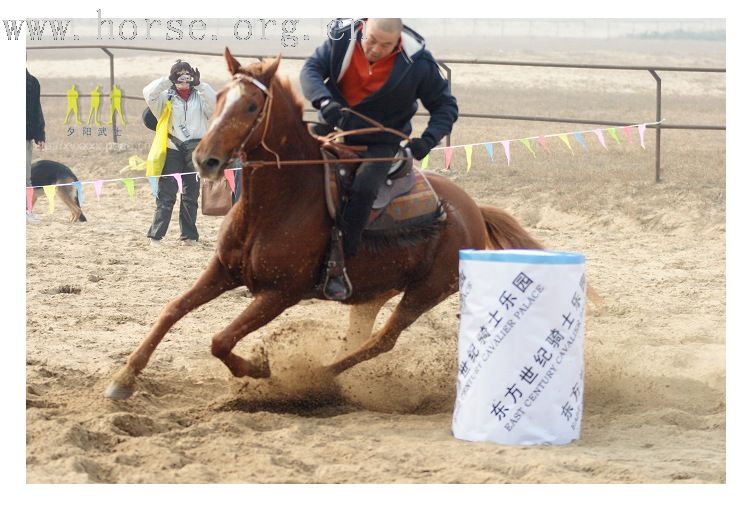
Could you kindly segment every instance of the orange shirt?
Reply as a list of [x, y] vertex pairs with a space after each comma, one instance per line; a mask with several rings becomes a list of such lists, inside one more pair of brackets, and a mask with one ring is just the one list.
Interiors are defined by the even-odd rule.
[[361, 46], [360, 40], [355, 45], [350, 63], [338, 86], [349, 106], [354, 107], [364, 99], [380, 89], [388, 79], [397, 56], [401, 50], [401, 41], [394, 52], [370, 65]]

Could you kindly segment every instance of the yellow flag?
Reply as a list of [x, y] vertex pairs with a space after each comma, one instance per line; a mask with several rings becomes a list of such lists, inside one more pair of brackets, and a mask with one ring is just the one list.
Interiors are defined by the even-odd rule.
[[465, 145], [464, 147], [466, 155], [467, 163], [467, 170], [465, 171], [469, 172], [472, 162], [472, 145]]
[[43, 190], [48, 200], [49, 204], [49, 212], [50, 214], [54, 212], [54, 201], [56, 190], [56, 185], [43, 185]]
[[568, 137], [566, 134], [563, 134], [559, 135], [559, 137], [566, 145], [572, 154], [573, 154], [573, 151], [568, 139]]
[[422, 170], [426, 170], [428, 168], [429, 164], [429, 155], [431, 154], [427, 154], [423, 159], [421, 163], [421, 168]]
[[166, 155], [169, 125], [171, 117], [171, 101], [168, 100], [158, 120], [155, 135], [146, 163], [146, 176], [160, 176], [166, 159]]

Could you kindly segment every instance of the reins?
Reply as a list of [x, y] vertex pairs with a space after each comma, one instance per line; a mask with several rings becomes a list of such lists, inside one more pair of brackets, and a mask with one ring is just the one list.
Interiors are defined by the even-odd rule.
[[[271, 119], [270, 115], [273, 104], [273, 86], [268, 87], [254, 78], [241, 74], [235, 74], [235, 78], [241, 81], [249, 82], [261, 90], [266, 97], [261, 113], [240, 145], [236, 149], [242, 156], [246, 156], [245, 147], [262, 121], [264, 122], [264, 127], [260, 142], [261, 146], [267, 151], [275, 156], [275, 161], [255, 160], [251, 161], [245, 160], [240, 161], [243, 167], [248, 166], [254, 171], [262, 166], [276, 165], [279, 170], [283, 166], [338, 164], [360, 163], [367, 162], [391, 162], [408, 160], [412, 157], [402, 157], [338, 159], [334, 160], [326, 159], [281, 160], [278, 154], [267, 145], [265, 141]], [[374, 126], [353, 130], [340, 130], [334, 131], [325, 136], [314, 136], [321, 146], [341, 147], [353, 151], [357, 148], [334, 142], [340, 138], [355, 135], [364, 135], [374, 133], [390, 133], [398, 136], [405, 140], [410, 139], [407, 135], [394, 129], [386, 127], [375, 120], [347, 107], [341, 110], [352, 113]]]

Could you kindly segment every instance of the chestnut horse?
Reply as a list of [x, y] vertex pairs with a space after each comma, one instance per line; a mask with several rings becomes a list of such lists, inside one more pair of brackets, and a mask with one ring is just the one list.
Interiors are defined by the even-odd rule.
[[[276, 76], [280, 55], [275, 60], [243, 66], [225, 48], [225, 57], [232, 79], [217, 95], [216, 107], [209, 128], [193, 155], [202, 179], [219, 180], [227, 163], [238, 154], [245, 157], [241, 197], [225, 218], [221, 227], [215, 254], [192, 287], [165, 307], [150, 331], [106, 389], [107, 398], [126, 399], [133, 393], [137, 377], [168, 330], [187, 313], [238, 286], [248, 286], [253, 296], [251, 303], [231, 324], [212, 337], [211, 353], [225, 363], [235, 377], [270, 377], [268, 361], [253, 363], [231, 352], [240, 339], [270, 322], [286, 309], [305, 299], [324, 297], [314, 289], [321, 277], [333, 223], [325, 206], [324, 169], [320, 163], [288, 166], [267, 165], [278, 160], [321, 160], [320, 146], [303, 121], [303, 104], [286, 79]], [[331, 377], [393, 348], [402, 331], [423, 314], [458, 290], [458, 253], [459, 249], [542, 248], [511, 216], [498, 208], [478, 206], [463, 190], [446, 178], [432, 174], [428, 178], [445, 207], [446, 218], [437, 235], [411, 245], [393, 246], [374, 252], [364, 247], [346, 263], [354, 294], [343, 303], [351, 306], [349, 331], [344, 346], [332, 362], [321, 369]], [[374, 320], [385, 301], [400, 293], [404, 295], [379, 332], [372, 334]], [[266, 161], [267, 166], [252, 168], [246, 164], [251, 161]]]

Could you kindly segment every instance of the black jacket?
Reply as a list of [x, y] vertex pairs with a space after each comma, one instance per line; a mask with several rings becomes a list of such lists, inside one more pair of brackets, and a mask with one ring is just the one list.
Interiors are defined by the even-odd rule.
[[37, 142], [45, 141], [45, 124], [40, 99], [40, 85], [37, 79], [26, 70], [26, 140], [33, 140]]
[[[452, 127], [458, 116], [458, 106], [447, 81], [441, 74], [437, 63], [425, 46], [423, 38], [405, 25], [402, 34], [403, 51], [396, 58], [392, 71], [383, 87], [351, 108], [378, 121], [385, 126], [410, 134], [412, 129], [411, 120], [418, 108], [418, 99], [430, 113], [429, 125], [422, 135], [433, 148], [441, 138], [451, 132]], [[354, 46], [362, 37], [362, 24], [358, 23], [354, 30], [355, 38], [351, 38], [351, 24], [340, 23], [340, 27], [331, 30], [329, 38], [304, 63], [300, 78], [304, 95], [317, 109], [322, 99], [329, 97], [345, 106], [349, 106], [337, 86], [345, 60], [349, 60]], [[348, 143], [356, 144], [394, 143], [400, 141], [400, 137], [390, 134], [380, 133], [347, 138]], [[342, 128], [347, 130], [368, 127], [371, 125], [352, 114], [346, 114]]]

